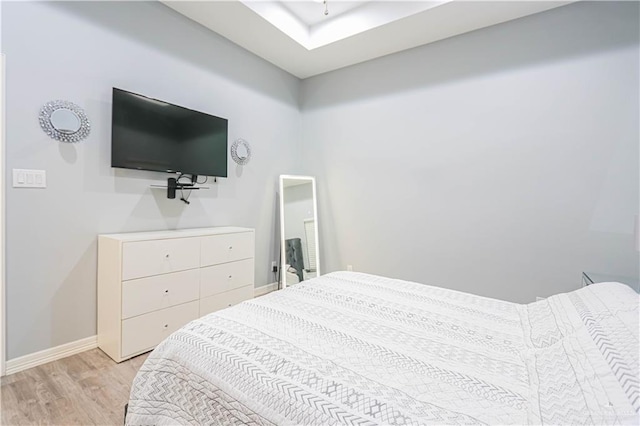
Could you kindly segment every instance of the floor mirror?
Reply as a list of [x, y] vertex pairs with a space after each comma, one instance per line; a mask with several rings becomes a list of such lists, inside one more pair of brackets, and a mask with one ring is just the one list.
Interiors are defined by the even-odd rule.
[[315, 178], [307, 176], [281, 175], [279, 179], [281, 247], [280, 262], [280, 271], [281, 289], [293, 285], [320, 275], [320, 267], [316, 194]]

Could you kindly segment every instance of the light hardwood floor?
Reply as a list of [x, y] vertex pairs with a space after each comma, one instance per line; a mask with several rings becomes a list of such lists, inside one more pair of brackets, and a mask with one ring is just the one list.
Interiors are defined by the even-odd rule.
[[24, 425], [45, 424], [68, 425], [123, 425], [124, 406], [128, 400], [132, 380], [148, 354], [144, 354], [119, 364], [116, 363], [97, 348], [79, 354], [4, 377], [0, 380], [0, 424], [5, 425]]

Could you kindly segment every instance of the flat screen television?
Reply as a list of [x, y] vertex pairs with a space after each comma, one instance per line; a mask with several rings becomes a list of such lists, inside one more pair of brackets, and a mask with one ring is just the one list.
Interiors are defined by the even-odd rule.
[[119, 89], [113, 87], [112, 122], [112, 144], [111, 163], [112, 167], [219, 177], [227, 177], [227, 154], [228, 120], [144, 96]]

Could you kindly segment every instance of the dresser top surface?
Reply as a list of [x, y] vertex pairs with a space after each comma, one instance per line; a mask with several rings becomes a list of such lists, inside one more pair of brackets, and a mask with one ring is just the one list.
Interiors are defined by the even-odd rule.
[[156, 231], [107, 234], [100, 234], [99, 238], [107, 238], [122, 241], [137, 241], [161, 239], [181, 238], [205, 236], [226, 234], [250, 232], [254, 232], [254, 229], [250, 228], [236, 227], [211, 227], [207, 228], [198, 228]]

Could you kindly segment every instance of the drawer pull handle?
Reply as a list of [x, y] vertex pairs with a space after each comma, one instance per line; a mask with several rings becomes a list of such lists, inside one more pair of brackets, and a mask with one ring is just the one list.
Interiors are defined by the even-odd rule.
[[169, 290], [167, 289], [163, 292], [166, 294], [168, 294]]
[[171, 255], [167, 254], [165, 256], [166, 258], [170, 258], [168, 257]]
[[230, 276], [227, 278], [231, 279], [232, 277], [232, 275], [228, 275]]
[[168, 324], [165, 324], [164, 327], [166, 330], [168, 328]]

